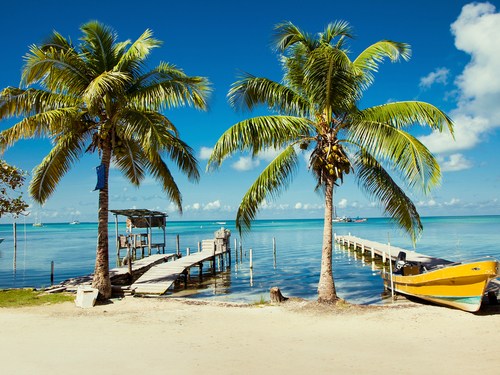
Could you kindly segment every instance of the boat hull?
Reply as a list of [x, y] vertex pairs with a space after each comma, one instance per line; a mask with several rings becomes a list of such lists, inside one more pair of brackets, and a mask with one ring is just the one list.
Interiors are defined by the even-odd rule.
[[[416, 275], [405, 276], [396, 274], [393, 274], [394, 291], [400, 293], [413, 296], [436, 303], [453, 307], [470, 312], [478, 311], [481, 305], [482, 298], [490, 281], [500, 276], [500, 263], [492, 260], [475, 262], [440, 268], [435, 270]], [[383, 272], [384, 285], [391, 290], [391, 280], [390, 273]]]

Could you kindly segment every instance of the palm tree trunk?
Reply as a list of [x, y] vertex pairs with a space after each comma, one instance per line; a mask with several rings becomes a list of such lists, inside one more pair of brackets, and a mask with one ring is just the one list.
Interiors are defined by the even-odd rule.
[[96, 261], [93, 281], [91, 287], [99, 289], [99, 299], [107, 299], [111, 297], [111, 286], [109, 274], [108, 234], [108, 211], [109, 205], [108, 182], [109, 170], [111, 155], [110, 141], [106, 139], [103, 146], [101, 163], [105, 166], [105, 187], [99, 191], [98, 235]]
[[332, 219], [333, 197], [333, 192], [334, 184], [333, 179], [329, 176], [326, 182], [325, 207], [324, 229], [323, 238], [322, 259], [320, 277], [318, 288], [318, 301], [331, 303], [337, 300], [337, 298], [332, 271], [332, 250], [333, 246], [332, 239]]

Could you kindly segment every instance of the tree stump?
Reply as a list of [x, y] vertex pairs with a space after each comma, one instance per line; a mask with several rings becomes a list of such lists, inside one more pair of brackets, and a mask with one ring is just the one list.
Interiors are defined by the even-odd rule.
[[274, 287], [270, 289], [270, 299], [272, 303], [280, 303], [285, 301], [289, 299], [288, 298], [283, 296], [280, 291], [278, 287]]

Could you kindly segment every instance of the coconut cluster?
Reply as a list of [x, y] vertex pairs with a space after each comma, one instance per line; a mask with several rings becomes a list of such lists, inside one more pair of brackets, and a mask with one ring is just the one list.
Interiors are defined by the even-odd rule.
[[343, 174], [349, 175], [351, 166], [348, 158], [343, 148], [340, 144], [334, 144], [330, 146], [326, 146], [318, 155], [314, 167], [315, 170], [325, 172], [330, 175], [334, 177], [334, 182], [338, 179], [342, 180]]

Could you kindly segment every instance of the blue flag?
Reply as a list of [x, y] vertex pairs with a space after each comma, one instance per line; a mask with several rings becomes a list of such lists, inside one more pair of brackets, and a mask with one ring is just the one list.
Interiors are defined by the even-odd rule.
[[103, 189], [105, 186], [105, 166], [101, 164], [97, 168], [96, 166], [97, 178], [97, 183], [95, 188], [94, 191]]

